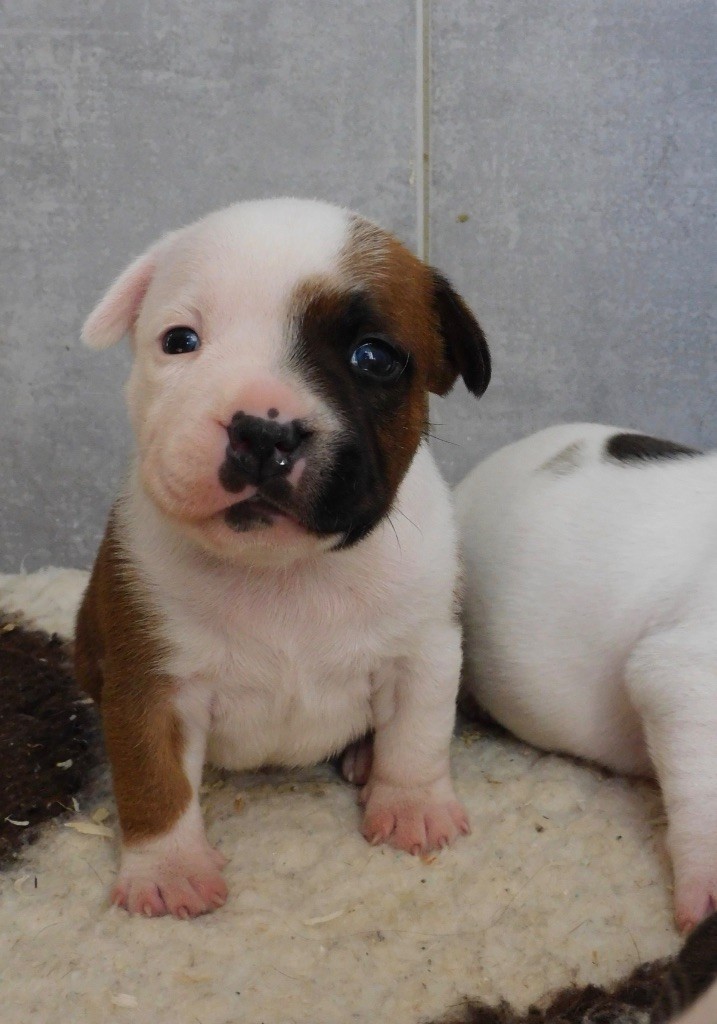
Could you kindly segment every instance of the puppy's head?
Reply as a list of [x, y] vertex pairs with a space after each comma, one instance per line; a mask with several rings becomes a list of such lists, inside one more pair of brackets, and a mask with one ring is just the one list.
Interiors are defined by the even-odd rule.
[[129, 333], [136, 357], [126, 391], [136, 439], [141, 483], [160, 510], [203, 546], [228, 558], [289, 559], [317, 550], [351, 545], [365, 537], [388, 512], [427, 426], [428, 393], [446, 394], [460, 374], [473, 394], [482, 395], [490, 378], [490, 358], [481, 328], [445, 278], [413, 256], [391, 235], [352, 213], [320, 202], [285, 199], [238, 204], [163, 238], [118, 278], [87, 320], [82, 337], [90, 347], [105, 348]]

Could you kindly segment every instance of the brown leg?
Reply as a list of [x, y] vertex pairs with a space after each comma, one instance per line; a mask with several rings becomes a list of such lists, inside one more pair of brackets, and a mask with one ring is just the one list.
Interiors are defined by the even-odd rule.
[[114, 521], [111, 517], [77, 621], [75, 652], [77, 678], [100, 705], [122, 835], [121, 869], [111, 900], [130, 911], [153, 915], [170, 913], [183, 918], [205, 912], [225, 902], [227, 891], [219, 870], [225, 859], [210, 847], [205, 836], [198, 799], [209, 718], [209, 694], [196, 694], [191, 701], [161, 669], [161, 632], [138, 579], [133, 580], [115, 535]]
[[156, 680], [151, 701], [146, 699], [139, 715], [136, 704], [128, 698], [127, 687], [118, 687], [108, 680], [104, 689], [103, 716], [108, 751], [112, 765], [114, 789], [122, 830], [123, 841], [120, 873], [112, 894], [112, 902], [134, 913], [156, 916], [168, 913], [185, 918], [210, 911], [226, 902], [227, 888], [220, 872], [225, 860], [206, 840], [198, 798], [209, 717], [208, 702], [194, 701], [191, 706], [174, 699], [169, 685]]

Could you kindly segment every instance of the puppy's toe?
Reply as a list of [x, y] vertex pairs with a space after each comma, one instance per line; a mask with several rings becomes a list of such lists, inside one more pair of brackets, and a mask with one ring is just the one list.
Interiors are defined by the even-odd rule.
[[222, 905], [227, 899], [227, 886], [219, 874], [190, 875], [186, 878], [177, 878], [160, 888], [168, 913], [180, 918], [194, 917], [208, 912]]
[[110, 903], [126, 910], [131, 914], [152, 917], [167, 915], [167, 908], [162, 895], [157, 885], [148, 880], [133, 880], [125, 877], [112, 888], [110, 895]]
[[394, 833], [396, 826], [396, 813], [390, 808], [380, 808], [376, 811], [365, 814], [362, 826], [362, 835], [373, 845], [385, 842]]
[[174, 848], [169, 854], [162, 844], [148, 844], [144, 847], [124, 848], [119, 876], [110, 896], [111, 903], [125, 909], [130, 913], [154, 917], [168, 914], [185, 919], [209, 912], [222, 905], [226, 901], [228, 890], [220, 871], [226, 859], [207, 844], [184, 850]]
[[366, 807], [362, 831], [365, 837], [372, 843], [385, 841], [396, 848], [414, 854], [440, 849], [450, 844], [461, 833], [466, 834], [470, 831], [466, 812], [456, 800], [447, 779], [433, 785], [414, 788], [393, 786], [380, 783], [369, 783], [362, 794]]
[[430, 849], [442, 848], [450, 844], [461, 834], [469, 834], [470, 827], [466, 811], [456, 800], [443, 804], [439, 804], [427, 809], [425, 813], [427, 844]]

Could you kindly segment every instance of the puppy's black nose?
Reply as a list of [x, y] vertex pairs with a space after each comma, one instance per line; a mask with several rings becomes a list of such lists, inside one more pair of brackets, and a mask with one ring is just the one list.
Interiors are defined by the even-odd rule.
[[258, 485], [274, 477], [288, 475], [296, 460], [297, 450], [310, 433], [299, 419], [281, 424], [271, 420], [246, 414], [240, 411], [234, 414], [228, 428], [229, 442], [227, 456], [249, 484]]

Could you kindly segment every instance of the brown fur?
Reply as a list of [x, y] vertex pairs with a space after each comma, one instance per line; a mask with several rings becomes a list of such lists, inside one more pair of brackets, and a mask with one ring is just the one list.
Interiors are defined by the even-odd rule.
[[366, 221], [356, 220], [352, 239], [344, 257], [344, 267], [352, 286], [368, 286], [383, 316], [395, 325], [397, 339], [414, 355], [423, 372], [422, 386], [425, 390], [441, 396], [449, 392], [460, 374], [473, 394], [480, 396], [487, 388], [490, 378], [490, 357], [483, 332], [469, 308], [442, 275], [416, 257], [397, 239]]
[[[394, 495], [428, 427], [429, 391], [442, 396], [451, 389], [459, 374], [463, 374], [470, 389], [479, 395], [487, 385], [490, 373], [490, 360], [482, 331], [468, 308], [445, 280], [392, 236], [362, 219], [355, 220], [350, 242], [343, 255], [340, 266], [341, 285], [325, 280], [306, 281], [297, 289], [291, 304], [295, 316], [312, 323], [331, 323], [346, 304], [348, 292], [355, 289], [366, 292], [382, 323], [387, 324], [390, 338], [411, 356], [412, 372], [408, 389], [392, 407], [390, 416], [378, 417], [375, 422], [378, 442], [383, 458], [387, 489]], [[470, 351], [475, 367], [468, 366], [464, 355]]]
[[[417, 369], [402, 417], [385, 430], [381, 439], [383, 448], [400, 481], [409, 464], [418, 444], [428, 428], [428, 392], [443, 396], [452, 389], [460, 373], [470, 389], [480, 395], [487, 386], [490, 373], [490, 359], [483, 334], [471, 311], [445, 280], [430, 267], [416, 257], [397, 239], [366, 221], [356, 220], [352, 238], [344, 257], [343, 268], [353, 285], [368, 287], [380, 315], [391, 325], [394, 338], [411, 356]], [[477, 390], [462, 356], [463, 346], [469, 348], [475, 345], [481, 348], [484, 382]]]
[[[413, 374], [407, 394], [403, 389], [404, 381], [402, 381], [399, 399], [391, 404], [383, 416], [371, 416], [382, 461], [387, 492], [393, 497], [411, 462], [427, 426], [428, 418], [428, 398], [424, 377], [425, 371], [423, 365], [419, 363], [409, 335], [405, 337], [397, 330], [392, 318], [386, 317], [382, 308], [375, 302], [382, 319], [393, 327], [392, 338], [414, 357], [414, 365], [420, 365], [419, 373]], [[305, 336], [321, 335], [321, 325], [335, 321], [347, 304], [347, 292], [338, 290], [325, 282], [310, 282], [298, 288], [292, 304], [300, 312]], [[321, 337], [321, 344], [315, 349], [316, 357], [322, 362], [330, 360], [333, 354], [326, 350]], [[334, 383], [338, 376], [333, 372]], [[327, 380], [324, 387], [330, 387]]]
[[123, 562], [114, 514], [110, 519], [76, 623], [75, 668], [78, 681], [100, 706], [106, 745], [113, 772], [113, 784], [124, 841], [129, 843], [164, 834], [178, 819], [191, 799], [191, 788], [182, 767], [183, 739], [180, 722], [171, 706], [172, 680], [157, 671], [158, 631], [151, 614], [142, 603], [140, 582], [132, 577], [131, 568]]
[[429, 269], [414, 257], [397, 241], [388, 237], [383, 240], [387, 250], [385, 269], [379, 273], [367, 273], [367, 281], [380, 313], [392, 327], [394, 338], [411, 354], [416, 372], [400, 416], [379, 431], [381, 447], [392, 470], [391, 476], [396, 488], [407, 470], [417, 447], [428, 427], [428, 392], [435, 389], [435, 368], [443, 362], [441, 338], [436, 329], [435, 314], [431, 307], [432, 288]]

